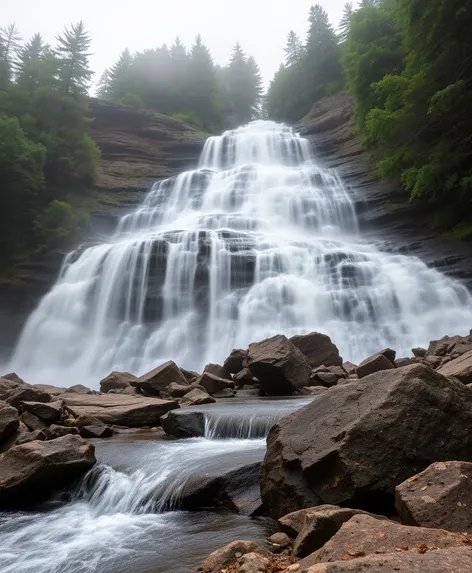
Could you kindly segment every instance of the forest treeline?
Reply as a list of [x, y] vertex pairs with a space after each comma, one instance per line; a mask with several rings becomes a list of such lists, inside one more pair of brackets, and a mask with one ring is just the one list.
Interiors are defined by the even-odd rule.
[[[0, 29], [0, 208], [3, 222], [0, 232], [0, 272], [8, 267], [14, 259], [23, 254], [28, 256], [38, 248], [53, 246], [87, 229], [89, 221], [81, 196], [92, 187], [101, 153], [88, 134], [92, 119], [89, 108], [92, 73], [89, 63], [91, 40], [82, 22], [67, 28], [57, 38], [54, 45], [47, 45], [39, 34], [24, 42], [13, 24]], [[125, 49], [115, 64], [101, 76], [97, 96], [114, 102], [155, 111], [192, 123], [208, 131], [215, 131], [250, 121], [261, 114], [262, 82], [258, 66], [253, 58], [246, 55], [239, 44], [234, 47], [228, 65], [224, 67], [217, 67], [199, 35], [189, 50], [177, 39], [169, 48], [165, 45], [133, 55]]]
[[356, 101], [356, 124], [366, 146], [374, 151], [383, 177], [398, 179], [412, 200], [423, 200], [432, 206], [434, 223], [461, 238], [472, 238], [472, 93], [471, 89], [472, 73], [472, 0], [364, 0], [357, 5], [346, 3], [342, 20], [337, 30], [330, 23], [326, 12], [317, 4], [310, 9], [308, 37], [303, 42], [293, 31], [288, 34], [285, 60], [272, 81], [266, 99], [267, 114], [273, 119], [293, 123], [308, 113], [313, 103], [325, 96], [344, 91], [351, 93]]

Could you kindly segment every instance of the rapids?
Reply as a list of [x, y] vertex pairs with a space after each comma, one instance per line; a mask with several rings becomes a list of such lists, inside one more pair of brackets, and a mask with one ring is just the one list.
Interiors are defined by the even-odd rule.
[[25, 379], [62, 385], [80, 383], [90, 386], [114, 369], [140, 374], [171, 358], [184, 367], [199, 370], [207, 363], [221, 361], [234, 348], [280, 333], [290, 335], [319, 331], [330, 335], [344, 358], [356, 362], [388, 345], [406, 356], [411, 348], [448, 333], [467, 333], [472, 323], [472, 299], [466, 287], [412, 257], [386, 252], [362, 239], [355, 214], [356, 191], [346, 187], [336, 171], [321, 168], [311, 154], [309, 143], [284, 125], [259, 121], [207, 140], [197, 168], [155, 184], [140, 207], [122, 218], [113, 236], [99, 244], [72, 252], [66, 257], [57, 282], [28, 320], [7, 369], [19, 372]]

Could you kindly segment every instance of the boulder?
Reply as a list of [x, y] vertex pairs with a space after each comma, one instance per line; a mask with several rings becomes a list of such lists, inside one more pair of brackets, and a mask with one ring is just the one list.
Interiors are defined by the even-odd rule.
[[442, 375], [450, 377], [451, 376], [456, 378], [465, 384], [472, 383], [472, 351], [469, 351], [455, 359], [440, 367], [438, 371]]
[[209, 363], [205, 366], [203, 374], [207, 373], [222, 379], [232, 380], [231, 373], [223, 366], [216, 364]]
[[66, 389], [66, 392], [70, 392], [83, 395], [88, 394], [93, 394], [97, 392], [93, 391], [89, 388], [81, 384], [76, 384]]
[[[472, 425], [472, 394], [468, 388], [443, 376], [420, 363], [403, 368], [385, 371], [372, 375], [361, 381], [334, 387], [319, 396], [308, 405], [284, 418], [272, 427], [267, 440], [267, 451], [261, 472], [261, 486], [263, 503], [270, 515], [276, 518], [301, 508], [325, 504], [354, 506], [378, 512], [378, 508], [393, 506], [395, 486], [422, 470], [436, 460], [472, 460], [472, 433], [463, 430]], [[447, 427], [447, 440], [443, 429]]]
[[62, 394], [68, 390], [68, 388], [64, 387], [57, 387], [52, 385], [44, 384], [34, 384], [34, 387], [47, 393], [51, 395], [52, 396], [58, 396]]
[[[297, 569], [306, 573], [366, 573], [396, 573], [400, 572], [421, 573], [469, 573], [472, 569], [472, 551], [467, 547], [461, 547], [439, 550], [434, 547], [425, 547], [409, 549], [398, 547], [396, 553], [390, 553], [383, 555], [371, 555], [367, 557], [359, 557], [362, 553], [357, 554], [357, 558], [348, 561], [344, 560], [331, 563], [318, 564], [303, 570]], [[347, 554], [350, 558], [357, 553], [351, 548]]]
[[236, 540], [210, 554], [208, 558], [198, 567], [198, 571], [205, 573], [221, 573], [222, 570], [235, 563], [241, 557], [249, 553], [256, 553], [266, 557], [270, 556], [269, 552], [265, 547], [254, 541], [250, 541]]
[[73, 424], [76, 428], [80, 429], [86, 426], [105, 426], [104, 422], [90, 415], [86, 414], [81, 414], [74, 420]]
[[268, 395], [290, 395], [295, 391], [310, 385], [311, 368], [301, 351], [283, 335], [278, 335], [259, 343], [251, 344], [247, 353], [247, 361], [249, 369], [259, 381], [262, 392]]
[[344, 362], [342, 366], [345, 371], [346, 371], [348, 375], [355, 374], [358, 367], [357, 365], [352, 363], [353, 362]]
[[427, 349], [419, 347], [415, 348], [413, 348], [412, 351], [413, 355], [418, 358], [422, 358], [426, 356], [427, 350]]
[[83, 438], [108, 438], [113, 436], [113, 430], [111, 427], [104, 425], [99, 425], [95, 426], [83, 426], [80, 431], [80, 436]]
[[342, 366], [330, 366], [332, 367], [328, 367], [329, 372], [330, 372], [336, 375], [338, 379], [341, 379], [349, 377], [347, 373]]
[[17, 431], [20, 425], [19, 415], [16, 409], [5, 402], [0, 401], [0, 442], [6, 439]]
[[429, 355], [424, 358], [423, 363], [424, 363], [434, 369], [435, 369], [439, 368], [442, 364], [444, 359], [439, 356], [438, 356]]
[[196, 381], [200, 376], [197, 372], [184, 369], [185, 368], [180, 368], [181, 371], [184, 377], [189, 384], [190, 384]]
[[165, 389], [165, 393], [174, 398], [177, 398], [182, 397], [187, 393], [189, 392], [189, 385], [183, 385], [176, 383], [172, 383]]
[[27, 383], [22, 379], [14, 372], [10, 373], [9, 373], [2, 376], [2, 378], [15, 382], [15, 383], [20, 385], [24, 385]]
[[20, 421], [26, 425], [31, 431], [38, 430], [44, 430], [48, 427], [45, 423], [32, 413], [25, 411], [20, 415]]
[[283, 548], [287, 548], [293, 545], [293, 540], [285, 533], [281, 532], [277, 532], [272, 535], [268, 538], [268, 541], [273, 545]]
[[159, 425], [160, 417], [169, 411], [180, 407], [176, 401], [147, 398], [143, 396], [131, 396], [115, 394], [85, 395], [64, 394], [64, 402], [67, 408], [75, 418], [84, 415], [95, 418], [106, 424], [130, 427], [154, 426]]
[[271, 561], [266, 557], [260, 554], [255, 552], [245, 554], [238, 559], [238, 573], [264, 573], [269, 571], [269, 566], [271, 565]]
[[455, 357], [462, 355], [468, 352], [472, 351], [472, 341], [468, 340], [466, 341], [461, 341], [455, 344], [454, 348], [452, 350], [451, 354]]
[[406, 357], [404, 358], [396, 359], [394, 363], [394, 365], [396, 368], [400, 368], [402, 367], [411, 365], [416, 363], [413, 359]]
[[149, 394], [159, 396], [161, 391], [163, 390], [173, 382], [183, 385], [187, 385], [187, 381], [179, 367], [178, 367], [173, 361], [169, 361], [135, 380], [130, 381], [131, 385]]
[[341, 366], [343, 361], [339, 354], [339, 351], [335, 344], [333, 344], [329, 336], [314, 332], [310, 334], [293, 336], [290, 341], [303, 353], [312, 369], [322, 365], [327, 366]]
[[434, 463], [422, 472], [410, 478], [396, 487], [396, 507], [404, 524], [432, 528], [444, 529], [451, 531], [472, 533], [472, 463], [466, 462], [449, 461]]
[[34, 441], [45, 441], [48, 437], [46, 430], [34, 430], [34, 431], [21, 434], [15, 441], [15, 445], [19, 445]]
[[213, 403], [217, 401], [206, 392], [202, 390], [195, 388], [186, 394], [181, 400], [181, 404], [186, 406], [201, 405]]
[[229, 357], [224, 361], [223, 368], [231, 374], [236, 374], [243, 370], [246, 357], [247, 351], [242, 349], [233, 349]]
[[23, 409], [37, 417], [41, 420], [48, 424], [58, 421], [61, 417], [63, 413], [63, 404], [62, 400], [58, 400], [54, 402], [45, 403], [41, 402], [22, 402]]
[[77, 427], [69, 427], [53, 424], [48, 428], [48, 439], [54, 439], [68, 435], [75, 435], [79, 433]]
[[322, 547], [326, 543], [337, 533], [344, 523], [348, 521], [355, 515], [363, 514], [369, 515], [375, 519], [387, 519], [381, 516], [376, 516], [359, 510], [329, 505], [324, 505], [306, 510], [301, 510], [304, 514], [304, 519], [294, 543], [293, 552], [297, 557], [306, 557]]
[[184, 410], [173, 410], [162, 416], [160, 420], [162, 427], [167, 434], [178, 438], [201, 437], [205, 435], [205, 417], [204, 412]]
[[42, 442], [36, 441], [14, 447], [0, 456], [0, 507], [7, 508], [21, 506], [46, 498], [54, 491], [68, 485], [80, 477], [96, 463], [94, 452], [94, 446], [86, 442], [78, 436], [68, 435], [54, 440]]
[[356, 370], [356, 373], [359, 379], [363, 378], [374, 373], [395, 368], [394, 364], [385, 356], [381, 353], [377, 353], [363, 361]]
[[386, 348], [382, 350], [377, 354], [380, 354], [384, 356], [393, 364], [394, 364], [396, 357], [396, 351], [389, 348]]
[[20, 411], [22, 410], [22, 403], [26, 401], [39, 402], [45, 403], [50, 402], [52, 398], [51, 395], [39, 389], [32, 386], [24, 386], [18, 388], [5, 396], [3, 399], [8, 403]]
[[366, 515], [356, 515], [342, 525], [338, 532], [320, 549], [300, 563], [302, 569], [309, 562], [310, 566], [320, 563], [325, 563], [343, 560], [344, 561], [370, 555], [394, 553], [399, 551], [425, 552], [429, 550], [445, 549], [455, 547], [464, 547], [465, 543], [470, 543], [472, 539], [456, 533], [452, 533], [441, 530], [404, 526], [388, 520], [379, 520]]
[[205, 390], [208, 394], [212, 395], [224, 389], [234, 389], [235, 383], [226, 379], [218, 377], [212, 374], [205, 371], [199, 379], [198, 378], [197, 384]]
[[100, 381], [100, 389], [103, 393], [107, 393], [111, 390], [122, 390], [126, 389], [130, 387], [130, 382], [139, 380], [136, 376], [127, 372], [123, 372], [113, 371], [106, 377]]
[[318, 372], [312, 376], [311, 380], [319, 385], [324, 386], [328, 388], [336, 385], [339, 379], [337, 375], [331, 372]]
[[206, 474], [193, 476], [188, 479], [179, 494], [179, 508], [185, 510], [199, 510], [212, 507], [225, 508], [246, 515], [252, 515], [260, 511], [261, 505], [259, 481], [260, 481], [260, 462], [239, 467], [219, 474]]
[[463, 339], [459, 336], [450, 337], [446, 336], [441, 339], [436, 341], [431, 341], [427, 351], [426, 356], [434, 355], [432, 356], [440, 356], [442, 357], [451, 352], [455, 345]]
[[4, 400], [4, 397], [9, 395], [20, 388], [27, 386], [25, 383], [19, 383], [15, 381], [5, 378], [0, 378], [0, 399]]
[[237, 387], [242, 387], [245, 385], [249, 385], [258, 384], [258, 381], [252, 373], [248, 368], [243, 368], [242, 370], [233, 376], [233, 380]]

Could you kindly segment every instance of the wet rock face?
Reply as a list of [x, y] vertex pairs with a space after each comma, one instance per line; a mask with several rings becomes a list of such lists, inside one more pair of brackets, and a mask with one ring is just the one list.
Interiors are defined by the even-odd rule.
[[[324, 504], [347, 505], [377, 511], [379, 507], [393, 507], [395, 486], [435, 461], [453, 459], [472, 460], [472, 434], [463, 431], [472, 424], [472, 392], [462, 384], [446, 378], [422, 364], [380, 372], [369, 376], [360, 381], [335, 387], [323, 393], [307, 406], [283, 419], [272, 427], [267, 442], [268, 446], [261, 473], [262, 500], [270, 515], [276, 518], [302, 508]], [[444, 428], [448, 428], [448, 439], [444, 440]]]

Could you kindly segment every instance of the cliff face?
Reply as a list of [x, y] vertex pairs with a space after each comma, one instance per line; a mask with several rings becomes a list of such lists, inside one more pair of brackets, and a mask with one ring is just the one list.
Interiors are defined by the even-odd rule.
[[[207, 135], [192, 126], [165, 116], [128, 107], [92, 100], [91, 104], [93, 120], [90, 134], [102, 151], [96, 184], [93, 189], [84, 190], [76, 198], [77, 204], [83, 206], [91, 215], [93, 235], [110, 232], [114, 227], [118, 217], [141, 201], [154, 180], [171, 176], [195, 165]], [[26, 318], [42, 296], [47, 292], [56, 279], [63, 257], [75, 245], [67, 244], [61, 248], [18, 263], [9, 275], [0, 279], [0, 359], [10, 351]]]
[[469, 242], [464, 242], [442, 234], [432, 227], [431, 210], [423, 203], [411, 203], [398, 181], [381, 181], [373, 156], [361, 146], [361, 138], [356, 131], [354, 120], [354, 101], [352, 97], [344, 94], [338, 94], [321, 100], [314, 105], [310, 113], [297, 124], [296, 129], [304, 136], [311, 140], [315, 154], [319, 161], [328, 166], [338, 168], [344, 180], [353, 190], [361, 229], [363, 236], [381, 242], [381, 249], [417, 256], [429, 265], [464, 281], [472, 289], [472, 250]]

